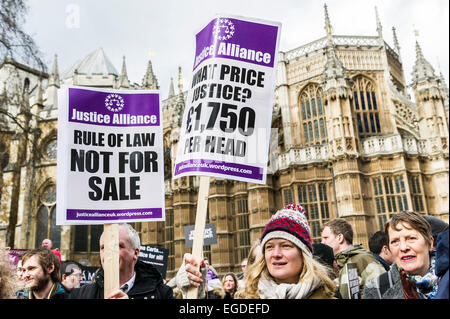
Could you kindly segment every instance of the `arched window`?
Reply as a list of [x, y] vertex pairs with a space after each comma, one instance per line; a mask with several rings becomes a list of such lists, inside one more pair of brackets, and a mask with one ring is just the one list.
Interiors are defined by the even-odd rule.
[[56, 225], [56, 186], [52, 184], [45, 187], [40, 197], [40, 205], [37, 213], [36, 220], [36, 247], [40, 247], [43, 239], [48, 238], [52, 240], [53, 244], [53, 248], [60, 248], [61, 242], [61, 227]]
[[29, 78], [25, 78], [24, 83], [24, 87], [23, 91], [24, 89], [23, 93], [27, 92], [25, 93], [28, 93], [29, 92], [30, 82]]
[[378, 106], [374, 86], [370, 80], [362, 76], [359, 76], [354, 79], [353, 93], [354, 97], [353, 105], [354, 104], [355, 123], [356, 123], [360, 138], [381, 134]]
[[300, 111], [301, 127], [304, 145], [323, 144], [327, 139], [327, 135], [325, 111], [322, 101], [322, 91], [318, 85], [310, 84], [301, 93], [299, 102], [301, 107]]
[[45, 205], [41, 205], [38, 211], [36, 221], [36, 247], [40, 247], [40, 246], [42, 242], [45, 238], [48, 238], [48, 210], [46, 206]]

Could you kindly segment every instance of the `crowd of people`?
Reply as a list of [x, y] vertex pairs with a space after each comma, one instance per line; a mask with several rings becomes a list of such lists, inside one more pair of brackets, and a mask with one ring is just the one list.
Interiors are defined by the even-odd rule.
[[369, 251], [353, 240], [354, 234], [350, 223], [342, 218], [335, 218], [325, 223], [321, 230], [321, 243], [312, 243], [311, 232], [303, 207], [292, 203], [277, 211], [267, 223], [261, 237], [253, 243], [248, 257], [241, 262], [242, 274], [228, 272], [221, 277], [205, 257], [197, 261], [190, 253], [184, 255], [183, 262], [174, 278], [167, 283], [156, 268], [139, 260], [140, 237], [131, 225], [123, 223], [119, 225], [119, 276], [120, 288], [105, 296], [104, 291], [105, 282], [103, 269], [105, 256], [103, 234], [100, 238], [100, 256], [101, 266], [90, 283], [80, 286], [82, 266], [74, 261], [61, 261], [61, 255], [57, 249], [53, 249], [50, 239], [44, 240], [41, 248], [28, 251], [21, 256], [14, 273], [6, 249], [0, 249], [0, 298], [39, 299], [161, 299], [186, 298], [189, 289], [197, 290], [197, 299], [448, 299], [449, 253], [448, 224], [437, 218], [406, 211], [395, 214], [385, 225], [384, 230], [374, 233], [369, 240]]

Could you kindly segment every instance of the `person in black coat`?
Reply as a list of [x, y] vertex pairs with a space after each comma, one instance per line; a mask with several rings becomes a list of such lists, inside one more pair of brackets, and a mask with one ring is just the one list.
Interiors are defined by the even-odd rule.
[[[171, 288], [163, 283], [163, 279], [160, 273], [151, 265], [138, 261], [140, 245], [139, 234], [128, 224], [119, 224], [119, 278], [120, 288], [110, 294], [106, 299], [173, 299], [173, 293]], [[96, 274], [94, 282], [74, 290], [69, 296], [69, 299], [104, 299], [104, 273], [102, 268]], [[100, 258], [102, 266], [104, 265], [104, 240], [102, 235], [100, 238]]]
[[[163, 278], [157, 269], [150, 264], [145, 263], [141, 261], [137, 261], [134, 268], [136, 276], [132, 288], [125, 291], [129, 299], [173, 299], [173, 293], [171, 288], [163, 283]], [[85, 285], [80, 288], [76, 289], [69, 295], [69, 299], [104, 299], [104, 272], [102, 268], [95, 274], [95, 280], [93, 283]]]
[[436, 275], [440, 278], [436, 295], [433, 297], [436, 299], [449, 299], [449, 228], [437, 235], [437, 241], [436, 258], [435, 269]]

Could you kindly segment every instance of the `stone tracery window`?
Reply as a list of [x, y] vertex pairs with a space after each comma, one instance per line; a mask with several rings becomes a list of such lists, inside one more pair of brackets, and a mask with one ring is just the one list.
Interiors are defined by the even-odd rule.
[[360, 138], [376, 135], [379, 135], [381, 132], [378, 107], [374, 86], [370, 80], [362, 76], [357, 76], [354, 80], [353, 90], [352, 88], [354, 98], [353, 102], [357, 128]]
[[310, 145], [321, 144], [327, 141], [327, 135], [325, 111], [324, 106], [322, 103], [322, 92], [319, 86], [315, 84], [310, 84], [301, 92], [299, 101], [301, 109], [300, 108], [301, 129], [304, 145]]

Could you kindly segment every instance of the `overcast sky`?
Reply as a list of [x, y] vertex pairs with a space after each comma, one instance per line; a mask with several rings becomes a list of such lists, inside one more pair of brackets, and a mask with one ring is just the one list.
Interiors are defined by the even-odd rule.
[[194, 59], [194, 35], [218, 13], [225, 13], [282, 22], [280, 51], [288, 51], [325, 36], [323, 3], [327, 4], [334, 35], [353, 35], [376, 36], [375, 6], [377, 6], [383, 29], [383, 38], [393, 48], [392, 26], [396, 27], [406, 79], [409, 85], [412, 68], [415, 61], [415, 36], [413, 30], [418, 30], [418, 39], [425, 57], [437, 71], [441, 70], [447, 83], [449, 78], [449, 0], [329, 0], [325, 1], [301, 0], [184, 0], [166, 0], [158, 1], [130, 0], [126, 1], [112, 0], [28, 0], [29, 11], [25, 28], [34, 37], [50, 69], [54, 54], [57, 54], [60, 74], [77, 61], [101, 46], [119, 73], [121, 69], [122, 56], [126, 56], [127, 70], [130, 81], [141, 84], [149, 58], [159, 82], [162, 99], [167, 97], [171, 77], [173, 77], [177, 94], [178, 65], [182, 67], [185, 88], [187, 88]]

